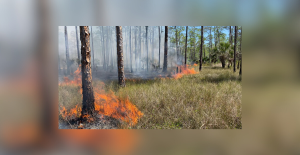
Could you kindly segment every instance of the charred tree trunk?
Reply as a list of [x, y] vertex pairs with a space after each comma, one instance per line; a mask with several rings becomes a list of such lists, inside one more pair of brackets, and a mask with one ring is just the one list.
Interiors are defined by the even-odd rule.
[[168, 64], [167, 60], [168, 56], [167, 58], [168, 52], [168, 26], [165, 26], [165, 37], [164, 52], [164, 59], [163, 72], [167, 72], [167, 64]]
[[118, 65], [118, 82], [121, 87], [125, 87], [125, 76], [124, 72], [123, 57], [123, 45], [122, 30], [122, 26], [116, 26], [116, 31], [117, 45], [117, 49]]
[[233, 71], [236, 72], [236, 55], [237, 41], [237, 26], [235, 26], [235, 34], [234, 47], [234, 58], [233, 62], [234, 60], [233, 65]]
[[94, 96], [92, 84], [92, 79], [91, 60], [90, 40], [90, 35], [88, 26], [80, 26], [80, 30], [81, 50], [81, 55], [82, 59], [81, 61], [82, 79], [82, 89], [83, 99], [82, 106], [81, 117], [87, 114], [91, 114], [93, 113], [95, 109], [94, 104]]
[[130, 25], [130, 30], [129, 39], [130, 53], [130, 66], [131, 74], [133, 72], [132, 65], [132, 57], [131, 44], [131, 27]]
[[68, 39], [67, 26], [65, 26], [65, 32], [64, 30], [65, 34], [65, 40], [66, 54], [66, 62], [67, 70], [67, 74], [70, 74], [70, 65], [69, 56], [69, 52]]
[[242, 75], [242, 52], [241, 48], [242, 42], [242, 27], [241, 25], [241, 30], [240, 43], [240, 56], [239, 54], [240, 60], [240, 68], [239, 75]]
[[186, 26], [186, 34], [185, 47], [185, 65], [186, 67], [187, 59], [187, 45], [188, 31], [188, 26]]
[[160, 52], [161, 38], [161, 31], [160, 33], [161, 29], [160, 31], [160, 26], [158, 26], [159, 34], [159, 60], [158, 65], [160, 69], [160, 54], [161, 56]]
[[203, 53], [202, 55], [203, 45], [203, 26], [201, 26], [201, 39], [200, 50], [200, 54], [199, 67], [199, 71], [201, 71], [202, 67], [202, 57]]
[[75, 26], [75, 31], [76, 29], [75, 33], [76, 31], [76, 36], [77, 48], [78, 60], [80, 60], [80, 56], [79, 47], [79, 42], [78, 35], [77, 26]]

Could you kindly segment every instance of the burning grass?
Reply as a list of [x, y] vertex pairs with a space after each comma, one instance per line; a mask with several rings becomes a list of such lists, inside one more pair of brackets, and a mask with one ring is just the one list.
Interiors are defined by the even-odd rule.
[[[106, 95], [113, 94], [111, 97], [117, 100], [121, 98], [123, 103], [127, 101], [131, 103], [143, 114], [143, 117], [139, 117], [138, 121], [130, 120], [137, 123], [131, 126], [127, 125], [118, 126], [119, 128], [152, 129], [238, 129], [242, 129], [241, 119], [242, 103], [241, 105], [242, 91], [241, 80], [237, 73], [233, 73], [231, 69], [223, 69], [216, 67], [203, 66], [202, 71], [198, 72], [198, 66], [189, 66], [189, 70], [197, 72], [190, 74], [184, 74], [179, 78], [158, 78], [152, 80], [140, 79], [126, 79], [126, 88], [117, 89], [117, 81], [112, 81], [105, 84], [95, 80], [93, 84], [95, 88], [104, 88], [100, 90], [107, 92]], [[59, 103], [69, 109], [75, 108], [76, 104], [81, 108], [81, 98], [76, 98], [80, 93], [80, 87], [76, 88], [72, 85], [64, 86], [60, 84], [59, 96], [60, 94]], [[60, 97], [67, 94], [70, 98]], [[102, 97], [100, 101], [105, 102], [104, 97]], [[106, 99], [108, 104], [110, 99]], [[126, 120], [118, 119], [126, 122]], [[71, 99], [71, 96], [76, 97]], [[119, 109], [115, 107], [112, 109]]]
[[[133, 126], [137, 123], [139, 118], [143, 116], [143, 113], [138, 110], [136, 106], [131, 103], [126, 97], [122, 98], [118, 98], [111, 89], [108, 94], [104, 89], [105, 84], [100, 81], [96, 83], [94, 81], [93, 85], [95, 101], [94, 106], [95, 104], [95, 111], [97, 112], [96, 119], [99, 117], [104, 118], [104, 116], [110, 117], [123, 122], [129, 126]], [[81, 78], [80, 69], [78, 68], [74, 74], [74, 79], [70, 80], [69, 78], [65, 77], [63, 82], [59, 84], [59, 90], [60, 94], [59, 96], [60, 102], [59, 100], [60, 106], [59, 111], [61, 119], [68, 121], [76, 121], [81, 115], [82, 90], [81, 85]], [[94, 122], [96, 117], [87, 115], [88, 116], [82, 116], [89, 122]]]

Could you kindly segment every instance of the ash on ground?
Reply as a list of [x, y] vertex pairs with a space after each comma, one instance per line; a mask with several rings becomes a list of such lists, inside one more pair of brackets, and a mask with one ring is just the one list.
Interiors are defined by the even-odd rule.
[[120, 124], [120, 121], [111, 117], [99, 114], [97, 114], [90, 119], [81, 123], [80, 122], [79, 118], [76, 119], [66, 120], [60, 118], [59, 121], [59, 129], [118, 129], [118, 124]]

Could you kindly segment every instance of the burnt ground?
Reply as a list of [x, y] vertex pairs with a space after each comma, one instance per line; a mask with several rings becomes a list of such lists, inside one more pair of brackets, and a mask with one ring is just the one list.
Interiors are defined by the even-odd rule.
[[114, 119], [114, 118], [99, 114], [97, 114], [89, 121], [86, 120], [81, 123], [80, 122], [79, 118], [67, 120], [65, 120], [61, 118], [59, 120], [59, 129], [118, 129], [118, 125], [121, 123], [118, 120]]

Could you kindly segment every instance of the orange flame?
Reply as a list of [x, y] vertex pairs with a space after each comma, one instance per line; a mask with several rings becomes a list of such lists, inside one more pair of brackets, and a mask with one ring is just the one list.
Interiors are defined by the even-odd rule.
[[[138, 119], [142, 117], [143, 113], [139, 111], [135, 105], [130, 102], [128, 98], [122, 100], [115, 96], [114, 92], [110, 91], [110, 93], [106, 93], [103, 89], [103, 88], [105, 84], [101, 81], [100, 86], [94, 87], [94, 93], [95, 101], [94, 103], [95, 107], [95, 111], [99, 113], [100, 114], [115, 118], [123, 121], [127, 123], [132, 126], [133, 125], [135, 125], [138, 121]], [[60, 113], [63, 119], [67, 119], [79, 117], [81, 116], [81, 112], [82, 108], [77, 105], [73, 108], [68, 111], [67, 111], [65, 107], [61, 107]], [[59, 84], [60, 85], [77, 85], [81, 87], [81, 73], [79, 67], [74, 73], [74, 80], [70, 80], [66, 77], [64, 78], [64, 82]], [[88, 121], [93, 121], [93, 120], [90, 116], [86, 115], [88, 116], [82, 116], [86, 118], [87, 118]], [[81, 93], [82, 95], [82, 88], [80, 88]]]
[[181, 73], [178, 73], [173, 75], [174, 79], [179, 79], [179, 78], [183, 77], [183, 75], [193, 74], [197, 74], [198, 72], [193, 68], [189, 69], [191, 68], [188, 68], [189, 65], [186, 66], [188, 67], [181, 66], [177, 66], [180, 67], [177, 69], [181, 70]]

